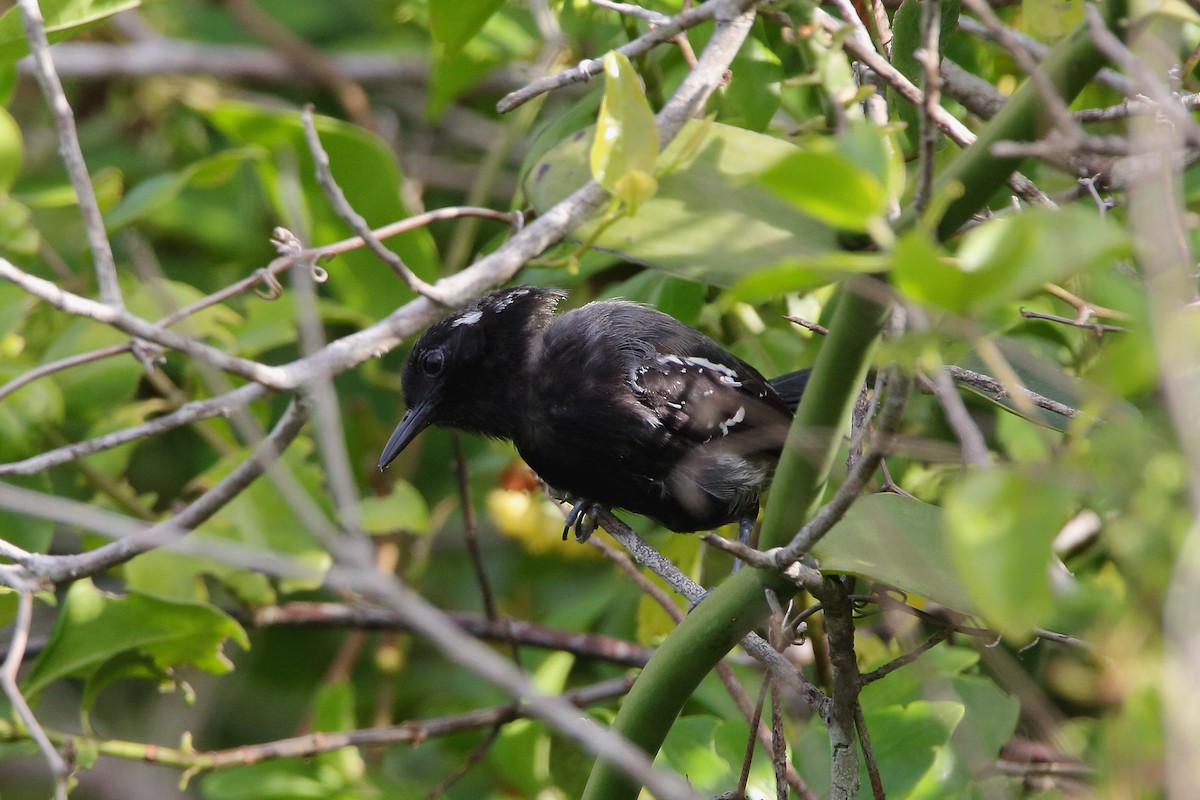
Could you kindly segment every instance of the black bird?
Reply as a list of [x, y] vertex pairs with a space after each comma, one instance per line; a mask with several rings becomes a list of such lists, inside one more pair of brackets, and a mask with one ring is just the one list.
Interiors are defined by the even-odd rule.
[[738, 520], [747, 532], [757, 515], [760, 496], [768, 484], [807, 378], [807, 370], [782, 376], [773, 383], [700, 332], [652, 308], [621, 300], [598, 301], [554, 317], [555, 306], [566, 294], [559, 290], [523, 286], [491, 292], [431, 326], [416, 342], [401, 379], [408, 410], [383, 450], [379, 463], [382, 470], [429, 424], [444, 426], [514, 442], [522, 458], [552, 489], [576, 502], [563, 534], [573, 525], [581, 542], [591, 533], [597, 508], [616, 507], [642, 514], [679, 533], [707, 530]]

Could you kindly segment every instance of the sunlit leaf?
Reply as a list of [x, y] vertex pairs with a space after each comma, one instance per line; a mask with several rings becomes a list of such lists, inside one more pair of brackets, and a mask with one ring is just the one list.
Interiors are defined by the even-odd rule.
[[625, 204], [631, 215], [656, 193], [658, 183], [654, 176], [659, 147], [659, 138], [654, 116], [640, 84], [637, 74], [626, 56], [613, 50], [604, 56], [605, 91], [600, 109], [590, 154], [591, 173], [597, 182]]
[[20, 129], [10, 113], [6, 109], [0, 108], [0, 193], [8, 192], [21, 169], [23, 158], [24, 147]]
[[391, 493], [384, 497], [369, 497], [360, 501], [363, 527], [370, 534], [386, 534], [401, 530], [413, 533], [424, 533], [429, 531], [429, 513], [425, 500], [410, 483], [402, 480], [391, 481]]
[[[141, 0], [39, 0], [48, 38], [51, 44], [68, 38], [85, 27], [122, 11], [138, 7]], [[14, 4], [0, 18], [0, 62], [15, 61], [29, 52], [20, 9]]]
[[[689, 279], [725, 285], [757, 269], [777, 264], [787, 258], [818, 255], [837, 249], [835, 232], [755, 182], [755, 176], [798, 149], [795, 145], [780, 139], [725, 125], [692, 120], [660, 155], [659, 163], [667, 168], [659, 176], [658, 193], [634, 216], [622, 216], [599, 236], [596, 245], [631, 260]], [[524, 189], [540, 213], [582, 186], [591, 176], [586, 164], [590, 135], [584, 130], [548, 151], [530, 170]], [[595, 222], [582, 226], [574, 235], [583, 240], [595, 233]]]
[[763, 174], [762, 184], [789, 202], [802, 212], [833, 227], [856, 232], [867, 232], [884, 214], [887, 199], [883, 184], [873, 175], [840, 153], [809, 150], [794, 153]]
[[1130, 244], [1127, 235], [1112, 221], [1072, 207], [1053, 210], [1034, 209], [1013, 217], [992, 219], [966, 233], [956, 257], [949, 256], [917, 230], [901, 238], [895, 251], [894, 282], [910, 299], [956, 313], [979, 314], [1026, 295], [1044, 284], [1106, 263], [1129, 252]]
[[990, 625], [1012, 637], [1021, 637], [1042, 622], [1054, 604], [1050, 578], [1053, 540], [1072, 513], [1076, 493], [1063, 475], [1042, 470], [1022, 470], [999, 467], [971, 472], [950, 487], [945, 500], [945, 523], [951, 560], [974, 606]]

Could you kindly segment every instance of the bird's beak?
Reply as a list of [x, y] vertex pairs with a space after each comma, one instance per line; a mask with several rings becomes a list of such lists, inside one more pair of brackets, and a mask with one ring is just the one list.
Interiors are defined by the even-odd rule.
[[435, 399], [431, 397], [408, 410], [392, 434], [383, 450], [379, 460], [379, 467], [382, 472], [403, 450], [411, 441], [431, 423], [431, 414], [436, 404]]

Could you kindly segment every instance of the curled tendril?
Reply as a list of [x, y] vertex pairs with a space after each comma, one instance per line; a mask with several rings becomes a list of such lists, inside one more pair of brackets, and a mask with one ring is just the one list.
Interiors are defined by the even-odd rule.
[[314, 263], [310, 265], [312, 279], [315, 283], [320, 284], [326, 282], [329, 277], [328, 271]]
[[258, 276], [260, 283], [253, 288], [256, 295], [265, 300], [275, 300], [282, 296], [283, 292], [283, 288], [274, 273], [265, 268], [260, 268], [254, 273]]

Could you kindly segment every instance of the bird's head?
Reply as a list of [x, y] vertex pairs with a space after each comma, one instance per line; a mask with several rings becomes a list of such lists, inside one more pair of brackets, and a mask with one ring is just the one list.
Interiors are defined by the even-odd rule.
[[540, 337], [558, 302], [566, 295], [562, 290], [520, 286], [488, 293], [432, 325], [416, 342], [402, 374], [403, 395], [408, 409], [381, 454], [379, 465], [383, 470], [428, 425], [441, 425], [502, 438], [511, 438], [511, 426], [519, 410], [513, 402], [523, 383], [522, 374], [533, 347], [540, 346]]

